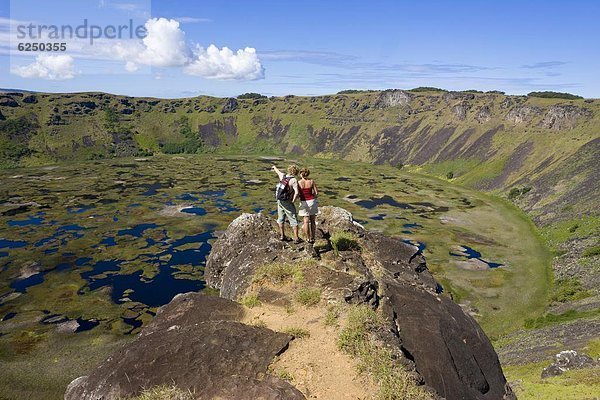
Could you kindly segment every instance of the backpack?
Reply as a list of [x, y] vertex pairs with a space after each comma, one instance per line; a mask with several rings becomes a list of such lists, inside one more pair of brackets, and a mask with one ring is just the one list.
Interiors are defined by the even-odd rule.
[[289, 176], [285, 176], [277, 185], [275, 194], [276, 200], [290, 201], [293, 197], [293, 189], [290, 184], [290, 180], [294, 177]]

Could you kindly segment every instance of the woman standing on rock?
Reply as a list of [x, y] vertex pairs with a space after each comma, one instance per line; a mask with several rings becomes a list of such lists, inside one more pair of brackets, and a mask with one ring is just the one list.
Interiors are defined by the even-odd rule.
[[298, 182], [299, 188], [300, 206], [298, 215], [304, 218], [303, 229], [305, 237], [309, 243], [314, 243], [315, 239], [316, 224], [315, 220], [318, 212], [318, 205], [317, 201], [318, 191], [316, 183], [311, 179], [309, 179], [310, 171], [308, 168], [302, 168], [299, 173], [301, 180]]

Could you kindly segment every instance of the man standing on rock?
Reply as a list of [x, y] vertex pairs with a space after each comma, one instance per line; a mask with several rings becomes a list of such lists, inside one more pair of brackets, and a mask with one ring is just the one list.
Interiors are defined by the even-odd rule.
[[278, 175], [279, 181], [277, 185], [275, 195], [277, 202], [278, 217], [277, 221], [279, 228], [280, 236], [280, 240], [284, 241], [287, 240], [284, 229], [284, 225], [286, 217], [293, 231], [294, 239], [295, 244], [301, 242], [298, 235], [298, 224], [296, 214], [296, 208], [294, 204], [299, 194], [298, 183], [295, 177], [298, 173], [298, 169], [296, 165], [290, 165], [287, 169], [287, 174], [283, 174], [274, 164], [271, 169]]

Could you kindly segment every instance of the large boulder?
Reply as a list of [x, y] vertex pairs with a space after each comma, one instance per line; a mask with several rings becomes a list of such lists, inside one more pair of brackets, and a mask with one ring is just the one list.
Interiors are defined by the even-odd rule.
[[229, 113], [235, 111], [238, 107], [238, 101], [234, 98], [228, 98], [225, 105], [223, 107], [221, 111], [221, 113]]
[[[357, 237], [361, 251], [341, 251], [336, 263], [342, 265], [341, 271], [351, 270], [354, 275], [362, 275], [345, 281], [346, 301], [352, 303], [363, 302], [375, 308], [380, 307], [390, 326], [389, 331], [381, 333], [381, 340], [396, 351], [400, 363], [415, 370], [421, 377], [425, 384], [447, 399], [512, 399], [514, 396], [504, 377], [498, 358], [490, 342], [475, 320], [449, 298], [441, 293], [442, 289], [429, 271], [423, 255], [418, 247], [397, 238], [366, 230], [353, 220], [349, 211], [336, 207], [322, 207], [317, 222], [319, 237], [329, 240], [335, 231], [351, 232]], [[304, 246], [296, 247], [278, 241], [276, 232], [269, 218], [261, 214], [243, 214], [231, 223], [228, 229], [214, 244], [206, 266], [207, 282], [221, 290], [221, 296], [236, 298], [245, 292], [257, 267], [267, 262], [287, 261], [310, 257]]]
[[562, 351], [555, 356], [555, 362], [544, 369], [541, 374], [541, 378], [546, 378], [560, 375], [567, 371], [574, 369], [588, 368], [600, 365], [600, 362], [598, 362], [586, 354], [580, 354], [576, 351], [572, 350], [565, 350], [567, 351]]
[[274, 357], [286, 349], [292, 337], [266, 328], [246, 325], [237, 320], [243, 316], [242, 306], [223, 298], [209, 297], [195, 292], [177, 296], [171, 303], [159, 309], [155, 318], [134, 341], [124, 346], [109, 357], [87, 376], [75, 379], [69, 386], [65, 394], [65, 400], [101, 400], [122, 399], [138, 395], [145, 389], [162, 385], [174, 385], [183, 390], [193, 393], [196, 399], [232, 398], [246, 399], [255, 398], [278, 400], [304, 399], [303, 395], [289, 383], [267, 373], [267, 369]]

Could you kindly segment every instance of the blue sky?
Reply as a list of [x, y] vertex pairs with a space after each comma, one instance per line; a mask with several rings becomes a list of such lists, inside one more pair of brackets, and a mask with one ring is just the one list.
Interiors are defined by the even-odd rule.
[[[502, 90], [512, 94], [522, 94], [537, 90], [567, 91], [589, 97], [600, 97], [600, 81], [597, 76], [600, 65], [600, 35], [597, 30], [600, 1], [586, 1], [359, 1], [249, 1], [71, 0], [41, 1], [27, 0], [4, 1], [0, 3], [1, 38], [0, 51], [0, 87], [58, 92], [99, 91], [139, 96], [184, 97], [199, 95], [231, 96], [250, 91], [273, 95], [295, 94], [302, 95], [333, 93], [343, 89], [377, 89], [434, 86], [454, 90], [469, 89]], [[38, 60], [36, 54], [17, 52], [13, 25], [32, 21], [37, 24], [80, 24], [85, 17], [101, 26], [121, 23], [131, 18], [141, 26], [151, 18], [160, 18], [152, 30], [153, 44], [146, 45], [139, 39], [115, 47], [114, 40], [80, 48], [69, 42], [65, 53], [48, 53]], [[231, 49], [231, 53], [221, 51], [224, 46]]]

